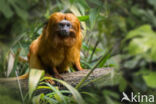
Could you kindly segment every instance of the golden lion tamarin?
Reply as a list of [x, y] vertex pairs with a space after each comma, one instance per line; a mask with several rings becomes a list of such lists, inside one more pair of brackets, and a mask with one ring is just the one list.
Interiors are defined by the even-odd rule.
[[32, 42], [30, 46], [30, 50], [28, 56], [29, 64], [30, 68], [43, 69], [50, 74], [55, 74], [53, 75], [57, 78], [61, 78], [60, 73], [63, 73], [67, 71], [69, 67], [69, 66], [73, 66], [76, 70], [82, 70], [82, 69], [80, 65], [80, 51], [82, 39], [82, 35], [81, 30], [80, 23], [77, 17], [74, 15], [70, 13], [67, 13], [65, 14], [57, 12], [58, 13], [54, 13], [51, 15], [47, 25], [44, 28], [42, 33], [37, 39]]
[[[53, 75], [57, 78], [62, 78], [59, 73], [63, 73], [67, 71], [70, 66], [72, 66], [77, 70], [84, 70], [81, 68], [80, 61], [80, 51], [82, 40], [82, 35], [81, 31], [80, 22], [76, 16], [70, 13], [65, 13], [67, 14], [56, 12], [58, 13], [54, 13], [51, 15], [47, 25], [43, 28], [43, 31], [41, 35], [35, 40], [31, 43], [30, 48], [28, 55], [28, 60], [29, 66], [30, 68], [41, 69], [41, 70], [44, 69], [48, 74]], [[29, 73], [27, 73], [23, 75], [18, 77], [20, 79], [24, 79], [28, 78]], [[10, 79], [5, 79], [8, 80], [16, 80], [16, 78], [8, 78]], [[27, 60], [24, 60], [24, 62], [27, 62]], [[53, 81], [50, 81], [50, 83], [53, 83]], [[4, 80], [2, 77], [1, 80]]]

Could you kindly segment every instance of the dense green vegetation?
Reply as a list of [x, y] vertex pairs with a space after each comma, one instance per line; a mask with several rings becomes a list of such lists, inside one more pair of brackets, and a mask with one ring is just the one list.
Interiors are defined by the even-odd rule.
[[[41, 34], [43, 25], [47, 20], [51, 13], [58, 12], [72, 12], [78, 17], [81, 22], [83, 29], [83, 39], [81, 61], [82, 67], [86, 69], [92, 69], [98, 63], [101, 58], [103, 58], [98, 65], [99, 68], [106, 67], [111, 67], [115, 69], [106, 81], [96, 83], [96, 85], [93, 85], [86, 89], [77, 89], [62, 81], [55, 79], [67, 88], [66, 90], [59, 90], [57, 87], [44, 83], [48, 86], [38, 86], [37, 89], [44, 88], [52, 90], [52, 92], [47, 94], [41, 94], [37, 96], [32, 96], [33, 91], [35, 90], [39, 79], [33, 80], [36, 85], [30, 86], [29, 96], [23, 95], [25, 98], [22, 102], [28, 103], [33, 102], [36, 104], [39, 102], [42, 104], [74, 104], [76, 103], [81, 104], [85, 102], [88, 104], [121, 104], [122, 92], [129, 94], [133, 92], [136, 94], [140, 93], [144, 95], [153, 95], [156, 97], [156, 44], [156, 0], [83, 0], [20, 0], [0, 0], [0, 77], [14, 77], [16, 71], [20, 76], [29, 70], [27, 63], [19, 62], [18, 57], [19, 55], [25, 57], [27, 56], [30, 43], [38, 36]], [[0, 100], [3, 104], [11, 102], [17, 104], [21, 102], [21, 97], [12, 97], [6, 96], [9, 91], [5, 94], [1, 93], [4, 90], [8, 90], [0, 86]], [[38, 72], [38, 79], [44, 72]], [[144, 101], [138, 104], [146, 104]], [[15, 53], [15, 57], [11, 56]], [[17, 98], [20, 99], [16, 101]]]

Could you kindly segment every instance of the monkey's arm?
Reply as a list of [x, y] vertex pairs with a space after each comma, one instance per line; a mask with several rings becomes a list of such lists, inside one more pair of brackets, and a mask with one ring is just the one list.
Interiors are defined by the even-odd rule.
[[37, 55], [32, 53], [31, 55], [30, 53], [29, 63], [29, 67], [32, 68], [39, 69], [43, 69], [42, 64], [41, 66], [41, 62]]

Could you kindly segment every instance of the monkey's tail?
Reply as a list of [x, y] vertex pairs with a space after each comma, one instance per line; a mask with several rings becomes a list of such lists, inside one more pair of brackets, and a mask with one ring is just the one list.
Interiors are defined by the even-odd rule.
[[7, 78], [0, 78], [0, 82], [2, 82], [13, 81], [20, 80], [27, 79], [29, 75], [29, 73], [27, 73], [25, 74], [20, 76]]
[[[19, 79], [20, 80], [27, 79], [29, 75], [29, 73], [25, 73], [25, 74], [20, 76], [7, 78], [0, 78], [0, 82], [13, 81], [15, 81]], [[28, 62], [28, 59], [24, 57], [20, 56], [18, 56], [18, 60], [21, 62], [26, 63]], [[15, 57], [15, 54], [11, 53], [14, 57]], [[29, 55], [28, 53], [28, 57], [29, 59]]]

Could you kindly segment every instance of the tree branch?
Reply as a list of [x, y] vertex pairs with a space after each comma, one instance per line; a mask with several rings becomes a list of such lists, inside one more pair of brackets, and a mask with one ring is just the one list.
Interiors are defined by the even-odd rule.
[[[80, 71], [74, 72], [62, 74], [60, 75], [63, 77], [64, 81], [71, 85], [75, 87], [82, 79], [83, 78], [88, 74], [90, 70], [84, 70]], [[111, 68], [96, 68], [93, 72], [88, 78], [85, 82], [89, 83], [88, 84], [94, 81], [96, 81], [96, 79], [98, 79], [107, 75], [111, 73], [113, 69]], [[17, 80], [0, 80], [0, 85], [2, 85], [8, 87], [10, 89], [17, 89], [18, 91], [19, 87], [18, 89], [18, 84]], [[22, 79], [24, 80], [20, 80], [20, 83], [22, 87], [22, 90], [27, 91], [28, 89], [28, 79]]]

